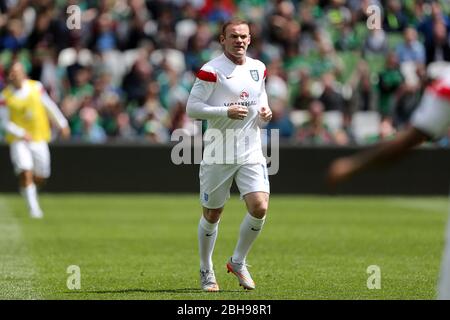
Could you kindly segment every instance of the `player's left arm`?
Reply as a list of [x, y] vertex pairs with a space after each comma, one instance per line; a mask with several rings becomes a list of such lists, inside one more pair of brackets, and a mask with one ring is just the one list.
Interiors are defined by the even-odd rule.
[[23, 140], [29, 141], [31, 138], [29, 134], [27, 133], [25, 129], [17, 125], [11, 121], [10, 120], [9, 110], [6, 104], [2, 94], [0, 94], [0, 130], [4, 130], [5, 132], [14, 136], [20, 139], [25, 139]]
[[63, 137], [64, 138], [69, 138], [70, 136], [70, 130], [67, 119], [64, 116], [56, 104], [47, 93], [43, 87], [41, 89], [41, 101], [45, 107], [47, 112], [52, 120], [54, 121], [60, 130]]
[[267, 72], [264, 65], [264, 74], [261, 88], [261, 92], [259, 100], [259, 105], [260, 107], [259, 112], [261, 120], [265, 122], [269, 122], [271, 120], [272, 116], [272, 112], [269, 106], [267, 92], [266, 93], [265, 83]]

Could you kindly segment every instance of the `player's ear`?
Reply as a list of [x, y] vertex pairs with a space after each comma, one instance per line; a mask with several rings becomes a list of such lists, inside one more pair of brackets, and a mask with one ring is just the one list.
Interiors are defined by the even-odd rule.
[[223, 34], [222, 33], [219, 37], [220, 43], [222, 46], [224, 44], [225, 38]]

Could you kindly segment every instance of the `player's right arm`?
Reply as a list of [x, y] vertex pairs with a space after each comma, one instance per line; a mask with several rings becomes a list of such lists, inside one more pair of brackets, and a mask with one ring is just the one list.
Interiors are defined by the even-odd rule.
[[186, 111], [189, 117], [196, 119], [200, 119], [205, 120], [221, 118], [229, 118], [238, 120], [242, 120], [247, 116], [248, 112], [247, 108], [239, 105], [233, 105], [228, 107], [222, 106], [213, 106], [206, 103], [216, 88], [218, 79], [217, 75], [214, 69], [208, 66], [204, 66], [197, 74], [197, 77], [190, 94], [189, 98], [187, 102]]
[[10, 121], [9, 110], [2, 95], [0, 95], [0, 128], [4, 129], [6, 133], [10, 134], [20, 139], [29, 140], [30, 140], [30, 137], [26, 130], [21, 127]]
[[411, 127], [406, 130], [398, 134], [394, 139], [379, 145], [369, 150], [347, 157], [340, 158], [334, 161], [331, 165], [328, 172], [328, 183], [332, 188], [337, 184], [347, 180], [354, 175], [371, 167], [393, 161], [407, 154], [408, 151], [426, 141], [430, 137], [422, 131], [414, 127]]
[[445, 96], [441, 97], [431, 92], [425, 93], [423, 97], [420, 105], [413, 115], [410, 127], [396, 136], [393, 140], [380, 144], [372, 149], [351, 156], [338, 159], [333, 162], [330, 167], [328, 173], [328, 183], [333, 186], [348, 179], [355, 174], [375, 165], [386, 163], [397, 159], [405, 155], [411, 149], [430, 139], [437, 139], [445, 134], [450, 126], [450, 89]]

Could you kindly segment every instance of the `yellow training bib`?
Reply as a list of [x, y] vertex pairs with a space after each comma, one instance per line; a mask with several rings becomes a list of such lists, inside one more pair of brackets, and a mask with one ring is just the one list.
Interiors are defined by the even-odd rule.
[[[25, 80], [24, 85], [28, 86], [29, 91], [25, 97], [17, 97], [9, 86], [3, 90], [2, 94], [5, 100], [5, 103], [9, 111], [11, 122], [24, 129], [31, 135], [32, 141], [37, 142], [44, 141], [49, 142], [51, 135], [50, 124], [45, 107], [41, 101], [41, 87], [37, 81], [29, 80]], [[14, 136], [7, 133], [6, 140], [9, 144], [19, 139]]]

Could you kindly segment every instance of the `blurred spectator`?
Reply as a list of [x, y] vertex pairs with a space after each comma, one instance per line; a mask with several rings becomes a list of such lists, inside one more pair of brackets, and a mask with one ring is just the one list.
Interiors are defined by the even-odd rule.
[[299, 19], [301, 22], [301, 26], [303, 30], [311, 31], [315, 25], [314, 21], [322, 18], [324, 14], [323, 9], [320, 5], [318, 0], [306, 0], [304, 1], [300, 1], [299, 6]]
[[298, 73], [300, 73], [300, 79], [297, 86], [296, 91], [294, 98], [293, 104], [293, 108], [297, 110], [306, 110], [314, 98], [311, 90], [312, 82], [311, 78], [306, 70], [302, 70]]
[[277, 2], [273, 13], [270, 15], [268, 23], [269, 23], [269, 38], [271, 42], [281, 45], [283, 47], [288, 47], [288, 42], [293, 40], [287, 39], [286, 35], [286, 31], [288, 28], [292, 28], [295, 23], [294, 16], [295, 8], [291, 1], [284, 0]]
[[330, 145], [335, 143], [335, 140], [333, 134], [323, 120], [324, 107], [322, 103], [318, 100], [314, 100], [310, 105], [308, 109], [309, 113], [309, 120], [302, 124], [296, 133], [295, 138], [296, 141], [302, 144], [313, 145]]
[[158, 121], [153, 119], [149, 119], [145, 124], [143, 130], [144, 128], [144, 136], [147, 142], [149, 142], [153, 144], [157, 144], [166, 143], [169, 141], [169, 137], [166, 128]]
[[187, 42], [187, 50], [185, 56], [186, 65], [186, 69], [191, 71], [196, 72], [200, 69], [203, 64], [211, 58], [211, 51], [209, 45], [211, 41], [212, 35], [210, 29], [206, 23], [200, 23], [197, 27], [196, 32], [191, 36]]
[[[188, 40], [194, 35], [195, 35], [199, 28], [202, 23], [205, 24], [204, 22], [199, 20], [199, 14], [194, 7], [193, 3], [189, 2], [185, 2], [181, 9], [181, 16], [179, 20], [175, 23], [176, 41], [176, 45], [179, 50], [185, 51], [188, 46]], [[205, 31], [210, 32], [209, 28], [206, 26]]]
[[117, 39], [122, 48], [126, 50], [138, 47], [140, 42], [151, 37], [151, 30], [155, 28], [155, 25], [148, 10], [144, 0], [132, 0], [128, 1], [129, 7], [128, 13], [124, 8], [123, 12], [115, 14], [120, 15], [119, 21], [117, 21], [116, 33]]
[[107, 70], [102, 70], [97, 76], [94, 81], [93, 88], [93, 95], [94, 105], [97, 110], [102, 110], [108, 98], [114, 96], [118, 99], [122, 98], [123, 93], [121, 89], [113, 85], [112, 81], [112, 77], [111, 73]]
[[445, 24], [441, 21], [436, 21], [433, 27], [433, 42], [426, 47], [426, 63], [428, 64], [437, 61], [450, 61], [450, 42], [449, 44], [450, 39], [448, 35], [448, 30]]
[[[343, 113], [343, 129], [335, 132], [335, 144], [351, 144], [351, 114], [355, 111], [377, 110], [383, 118], [388, 118], [395, 130], [406, 125], [424, 87], [425, 66], [435, 61], [450, 61], [450, 20], [448, 16], [449, 6], [442, 1], [362, 0], [224, 0], [156, 0], [86, 1], [15, 0], [0, 2], [0, 88], [5, 82], [3, 71], [13, 59], [19, 59], [24, 65], [31, 79], [40, 80], [68, 118], [75, 137], [80, 140], [83, 125], [82, 114], [87, 121], [92, 108], [96, 112], [94, 124], [88, 123], [94, 132], [104, 131], [105, 141], [139, 139], [157, 143], [167, 143], [171, 131], [179, 129], [192, 133], [199, 130], [184, 117], [183, 102], [195, 79], [196, 71], [219, 52], [220, 46], [217, 38], [222, 22], [233, 16], [249, 18], [252, 41], [248, 52], [250, 56], [265, 62], [268, 73], [266, 88], [275, 119], [267, 126], [278, 127], [285, 138], [291, 136], [290, 110], [307, 110], [315, 99], [320, 100], [325, 111], [339, 111]], [[82, 11], [80, 29], [68, 30], [66, 7], [76, 4]], [[367, 29], [368, 10], [369, 5], [380, 6], [382, 14], [382, 29]], [[399, 58], [388, 51], [394, 50]]]
[[122, 83], [122, 87], [126, 95], [128, 101], [133, 102], [138, 104], [142, 103], [145, 97], [148, 84], [151, 78], [153, 73], [153, 69], [148, 60], [146, 60], [144, 56], [139, 56], [129, 72], [125, 76]]
[[90, 107], [85, 107], [80, 110], [81, 130], [79, 134], [79, 140], [90, 143], [101, 143], [106, 142], [107, 138], [106, 134], [103, 129], [98, 123], [98, 113], [94, 108]]
[[[417, 30], [424, 36], [424, 45], [428, 52], [429, 48], [433, 47], [435, 35], [434, 34], [435, 24], [438, 23], [443, 24], [448, 34], [448, 30], [450, 30], [450, 19], [442, 10], [441, 4], [437, 1], [431, 1], [431, 15], [424, 17], [422, 21], [421, 20], [417, 26]], [[427, 57], [427, 64], [432, 59]]]
[[401, 86], [404, 82], [404, 78], [400, 70], [397, 56], [394, 52], [390, 52], [387, 57], [384, 70], [381, 71], [379, 75], [379, 81], [378, 85], [379, 93], [379, 111], [382, 116], [387, 116], [392, 115], [396, 106], [397, 101], [398, 97], [398, 93]]
[[76, 72], [73, 86], [72, 86], [69, 94], [79, 99], [83, 99], [86, 96], [92, 96], [94, 92], [94, 88], [91, 82], [92, 76], [92, 70], [88, 68], [80, 67]]
[[322, 42], [319, 47], [319, 54], [317, 58], [317, 63], [313, 69], [313, 73], [315, 73], [318, 77], [323, 75], [326, 73], [332, 73], [336, 76], [341, 75], [343, 70], [344, 66], [342, 61], [337, 54], [332, 44], [327, 42]]
[[406, 15], [402, 8], [402, 4], [400, 0], [388, 0], [386, 4], [383, 23], [383, 27], [385, 31], [392, 32], [402, 32], [407, 25], [408, 24], [408, 20]]
[[191, 118], [187, 116], [185, 107], [187, 101], [187, 97], [183, 98], [172, 103], [170, 119], [170, 133], [176, 130], [182, 130], [188, 136], [195, 136], [201, 134], [201, 129], [197, 125]]
[[328, 5], [325, 9], [325, 16], [327, 17], [328, 21], [332, 27], [342, 29], [343, 26], [351, 21], [351, 13], [349, 9], [345, 5], [345, 0], [330, 0]]
[[280, 61], [275, 60], [271, 64], [267, 66], [266, 91], [268, 95], [269, 99], [269, 106], [271, 98], [275, 98], [281, 100], [284, 106], [288, 101], [288, 86], [286, 82], [284, 73], [282, 69], [282, 65]]
[[[167, 110], [163, 107], [159, 97], [160, 93], [160, 88], [159, 83], [155, 81], [150, 81], [147, 86], [145, 98], [142, 104], [139, 108], [135, 109], [133, 113], [133, 122], [135, 126], [139, 132], [145, 132], [148, 121], [152, 120], [157, 122], [162, 125], [158, 127], [158, 132], [163, 131], [164, 127], [167, 132], [170, 125], [169, 114]], [[155, 128], [155, 125], [151, 125], [152, 129]]]
[[22, 21], [18, 19], [12, 19], [8, 21], [7, 26], [6, 34], [3, 35], [0, 39], [0, 50], [10, 50], [15, 52], [25, 47], [26, 47], [27, 39], [26, 35], [24, 33], [24, 27]]
[[342, 145], [340, 146], [349, 145], [355, 145], [357, 142], [356, 138], [352, 129], [352, 114], [350, 113], [344, 113], [342, 117], [343, 121], [342, 126], [342, 128], [338, 128], [334, 134], [335, 141], [337, 145]]
[[111, 137], [118, 135], [118, 128], [117, 119], [118, 115], [122, 112], [123, 108], [118, 95], [114, 93], [108, 92], [110, 93], [106, 93], [100, 106], [99, 105], [100, 109], [98, 110], [100, 118], [99, 122], [102, 127], [107, 135]]
[[271, 137], [271, 130], [275, 129], [279, 130], [279, 136], [282, 141], [288, 141], [293, 137], [295, 130], [294, 126], [289, 117], [289, 114], [285, 107], [285, 103], [281, 100], [275, 98], [270, 100], [270, 105], [272, 112], [272, 117], [271, 121], [267, 124], [265, 128], [267, 131], [267, 138], [270, 139]]
[[345, 23], [341, 28], [340, 33], [339, 31], [339, 36], [335, 41], [335, 46], [336, 50], [342, 51], [349, 50], [355, 50], [359, 48], [361, 44], [360, 45], [360, 40], [357, 35], [353, 27], [350, 23]]
[[265, 16], [265, 9], [269, 4], [270, 0], [235, 0], [235, 2], [238, 6], [238, 10], [243, 14], [245, 19], [258, 23], [262, 23]]
[[397, 47], [397, 56], [400, 64], [407, 62], [412, 61], [417, 64], [421, 64], [421, 65], [425, 64], [425, 49], [423, 45], [417, 39], [417, 33], [415, 29], [409, 27], [404, 30], [404, 42], [399, 44]]
[[384, 30], [382, 29], [372, 29], [374, 30], [370, 30], [368, 35], [364, 43], [363, 48], [363, 55], [366, 56], [369, 54], [386, 54], [388, 50], [388, 43], [387, 36]]
[[179, 74], [166, 62], [164, 62], [161, 67], [162, 67], [159, 74], [156, 79], [159, 84], [160, 90], [159, 98], [161, 102], [163, 107], [169, 111], [172, 106], [170, 101], [181, 100], [187, 101], [189, 93], [183, 85], [182, 83], [182, 79], [179, 79]]
[[115, 23], [110, 13], [102, 13], [97, 19], [94, 23], [93, 34], [90, 47], [92, 51], [102, 52], [112, 50], [118, 48], [118, 38], [115, 29]]
[[123, 141], [132, 141], [137, 139], [138, 135], [136, 130], [132, 127], [128, 113], [124, 112], [122, 112], [117, 115], [117, 139]]
[[343, 112], [346, 110], [346, 103], [340, 91], [340, 87], [333, 74], [331, 73], [327, 73], [322, 76], [323, 91], [319, 99], [322, 103], [326, 111], [335, 110]]
[[[417, 76], [418, 70], [415, 66], [411, 66], [408, 71], [408, 68], [405, 69], [404, 63], [402, 66], [402, 72], [404, 76], [405, 80], [399, 90], [397, 94], [397, 103], [394, 110], [393, 117], [395, 127], [400, 129], [408, 125], [411, 116], [420, 101], [421, 91], [423, 85], [420, 78]], [[408, 73], [412, 73], [409, 76]]]
[[213, 0], [207, 0], [204, 8], [203, 9], [203, 13], [208, 21], [215, 23], [223, 23], [231, 18], [234, 11], [234, 5], [233, 1]]
[[54, 7], [44, 7], [39, 10], [37, 10], [36, 15], [34, 26], [31, 33], [28, 38], [27, 47], [32, 50], [39, 46], [51, 47], [56, 46], [59, 51], [67, 47], [69, 44], [67, 40], [67, 36], [64, 34], [68, 31], [63, 21], [56, 19], [54, 15]]
[[349, 114], [354, 111], [367, 111], [372, 110], [372, 100], [374, 99], [374, 95], [372, 91], [372, 85], [370, 77], [370, 69], [368, 64], [364, 60], [360, 60], [358, 64], [356, 70], [351, 77], [348, 82], [349, 85], [352, 90], [351, 101], [348, 103], [350, 104], [348, 112], [343, 113], [345, 114]]
[[383, 141], [388, 140], [393, 138], [396, 132], [396, 131], [393, 124], [392, 118], [388, 117], [385, 117], [385, 118], [381, 120], [380, 125], [379, 133], [375, 135], [371, 136], [368, 137], [366, 142], [370, 144], [377, 143]]

